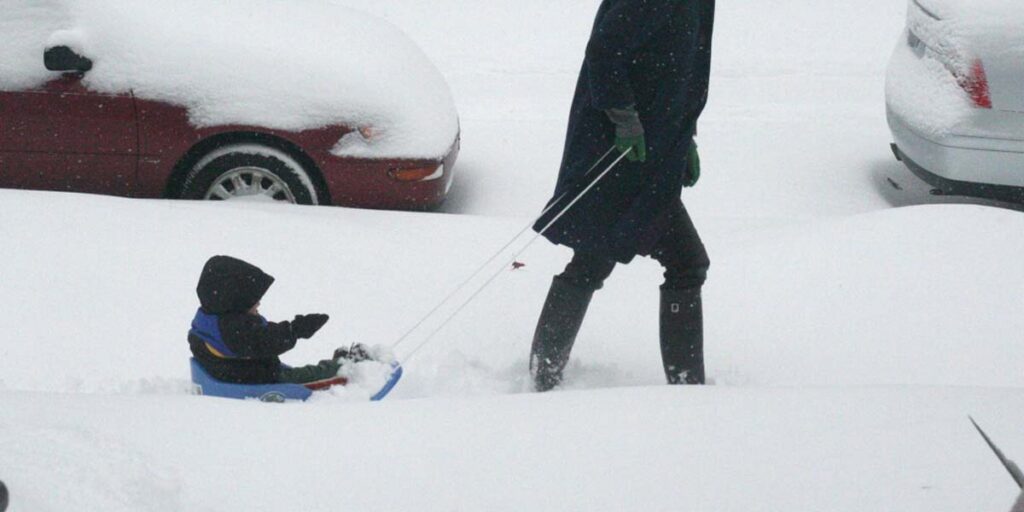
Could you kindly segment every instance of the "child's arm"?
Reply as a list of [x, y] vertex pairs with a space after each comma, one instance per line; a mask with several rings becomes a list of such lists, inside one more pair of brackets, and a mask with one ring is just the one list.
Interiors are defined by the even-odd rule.
[[227, 315], [221, 317], [220, 325], [223, 341], [238, 357], [249, 358], [275, 357], [292, 349], [296, 345], [297, 337], [293, 334], [290, 322], [265, 322], [261, 317], [247, 314]]

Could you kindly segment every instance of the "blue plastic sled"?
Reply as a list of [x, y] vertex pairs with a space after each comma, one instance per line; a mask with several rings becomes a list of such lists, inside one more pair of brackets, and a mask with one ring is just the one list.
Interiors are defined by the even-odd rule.
[[[257, 399], [264, 402], [283, 402], [287, 400], [299, 400], [303, 401], [309, 398], [316, 389], [325, 389], [332, 384], [311, 384], [312, 388], [305, 385], [285, 383], [261, 384], [242, 384], [228, 383], [214, 379], [201, 366], [194, 358], [190, 358], [191, 377], [198, 394], [212, 396], [237, 399]], [[371, 401], [378, 401], [384, 398], [394, 387], [401, 378], [403, 371], [398, 362], [392, 363], [393, 370], [388, 380], [378, 392], [371, 397]], [[345, 380], [340, 378], [337, 384], [343, 385]]]

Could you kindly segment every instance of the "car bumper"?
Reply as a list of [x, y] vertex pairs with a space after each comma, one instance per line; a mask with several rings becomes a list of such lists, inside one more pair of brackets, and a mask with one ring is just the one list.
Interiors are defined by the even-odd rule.
[[[1020, 141], [950, 134], [940, 137], [925, 137], [888, 108], [888, 121], [894, 141], [894, 150], [898, 158], [917, 174], [927, 173], [930, 177], [926, 181], [944, 191], [951, 186], [956, 189], [980, 191], [989, 188], [1007, 187], [1012, 188], [1024, 187], [1024, 142]], [[933, 182], [939, 181], [946, 185], [940, 186]]]
[[891, 148], [897, 160], [901, 162], [919, 178], [934, 188], [935, 193], [943, 195], [949, 195], [981, 198], [1007, 202], [1024, 203], [1024, 187], [1001, 185], [962, 181], [949, 179], [934, 173], [923, 167], [903, 152], [897, 143], [892, 143]]
[[[435, 208], [444, 202], [452, 184], [454, 167], [460, 148], [460, 140], [456, 139], [448, 153], [442, 159], [408, 160], [393, 160], [345, 159], [326, 153], [320, 154], [317, 163], [323, 175], [332, 204], [339, 206], [380, 209], [423, 210]], [[395, 169], [422, 168], [436, 168], [436, 173], [415, 181], [400, 181], [393, 177]]]

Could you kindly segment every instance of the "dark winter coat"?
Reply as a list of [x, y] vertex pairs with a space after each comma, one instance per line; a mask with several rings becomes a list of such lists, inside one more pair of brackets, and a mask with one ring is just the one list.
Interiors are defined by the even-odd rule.
[[543, 234], [550, 240], [586, 252], [599, 254], [624, 263], [639, 254], [648, 255], [677, 213], [690, 145], [697, 120], [707, 100], [715, 0], [604, 0], [599, 8], [579, 78], [571, 112], [561, 168], [551, 205], [564, 195], [533, 227], [539, 233], [576, 195], [611, 163], [615, 153], [588, 175], [587, 171], [614, 143], [614, 126], [603, 111], [635, 105], [645, 129], [648, 153], [646, 163], [623, 161]]
[[289, 322], [268, 322], [262, 316], [249, 314], [249, 310], [260, 301], [275, 279], [249, 263], [227, 256], [213, 256], [204, 267], [197, 288], [201, 306], [195, 316], [188, 338], [193, 356], [212, 377], [221, 381], [239, 383], [269, 383], [277, 381], [281, 365], [279, 355], [293, 348], [297, 342]]

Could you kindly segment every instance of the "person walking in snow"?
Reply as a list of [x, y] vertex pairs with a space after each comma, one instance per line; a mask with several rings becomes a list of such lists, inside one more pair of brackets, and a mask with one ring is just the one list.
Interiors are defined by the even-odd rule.
[[201, 306], [197, 311], [188, 334], [188, 339], [193, 356], [212, 378], [225, 382], [251, 384], [261, 384], [281, 382], [303, 384], [334, 379], [345, 361], [359, 362], [370, 358], [367, 349], [359, 344], [337, 349], [331, 359], [322, 360], [317, 364], [293, 368], [283, 365], [278, 356], [294, 348], [298, 339], [311, 338], [330, 318], [325, 314], [296, 315], [293, 320], [276, 323], [267, 321], [258, 311], [260, 301], [274, 281], [273, 277], [247, 262], [228, 256], [214, 256], [204, 265], [197, 288]]
[[[695, 143], [696, 123], [707, 101], [715, 0], [604, 0], [600, 5], [587, 48], [571, 110], [561, 168], [549, 208], [533, 227], [553, 243], [571, 247], [575, 253], [564, 272], [554, 277], [542, 310], [531, 347], [530, 369], [536, 390], [545, 391], [558, 385], [591, 298], [618, 263], [628, 263], [637, 255], [652, 256], [665, 267], [665, 280], [661, 288], [660, 337], [664, 370], [669, 384], [704, 384], [701, 289], [710, 263], [700, 238], [680, 198], [682, 187], [695, 186], [701, 171]], [[556, 221], [556, 217], [603, 169], [587, 172], [614, 145], [627, 158]]]

